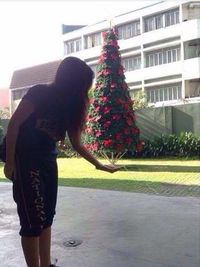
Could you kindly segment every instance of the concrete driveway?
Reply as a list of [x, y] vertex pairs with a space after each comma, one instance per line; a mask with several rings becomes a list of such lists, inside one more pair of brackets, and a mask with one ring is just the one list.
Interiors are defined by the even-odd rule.
[[[200, 199], [196, 198], [167, 197], [123, 192], [76, 188], [60, 187], [59, 190], [57, 212], [53, 228], [52, 249], [53, 258], [59, 258], [58, 265], [62, 267], [200, 267]], [[20, 245], [20, 240], [18, 236], [18, 219], [16, 215], [16, 208], [11, 196], [11, 183], [0, 183], [0, 267], [26, 267], [23, 257]], [[69, 247], [71, 240], [82, 243], [75, 247]]]

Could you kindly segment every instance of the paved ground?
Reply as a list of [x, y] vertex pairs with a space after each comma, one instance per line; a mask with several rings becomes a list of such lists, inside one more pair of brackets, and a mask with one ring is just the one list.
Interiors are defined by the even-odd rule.
[[[59, 191], [57, 213], [53, 229], [53, 256], [59, 259], [59, 266], [64, 267], [177, 267], [200, 267], [200, 199], [196, 198], [166, 197], [132, 193], [89, 189], [60, 187]], [[25, 267], [25, 265], [20, 247], [20, 241], [18, 237], [18, 219], [16, 215], [15, 206], [11, 197], [11, 184], [7, 183], [0, 183], [0, 267]], [[76, 247], [67, 247], [63, 244], [71, 239], [81, 240], [82, 244]]]

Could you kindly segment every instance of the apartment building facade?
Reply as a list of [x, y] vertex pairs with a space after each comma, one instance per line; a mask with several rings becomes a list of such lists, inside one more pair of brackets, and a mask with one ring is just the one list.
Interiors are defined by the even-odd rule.
[[[185, 103], [195, 103], [200, 102], [200, 1], [193, 1], [183, 0], [181, 1], [163, 1], [114, 17], [111, 22], [105, 20], [92, 25], [85, 26], [81, 25], [63, 25], [63, 57], [70, 56], [76, 56], [86, 61], [95, 72], [103, 44], [102, 32], [109, 29], [110, 23], [117, 28], [121, 57], [125, 71], [126, 81], [130, 89], [130, 93], [133, 98], [139, 92], [144, 92], [150, 105], [159, 106], [179, 105]], [[28, 90], [32, 86], [38, 83], [51, 83], [54, 79], [57, 68], [62, 59], [55, 61], [15, 71], [12, 78], [10, 88], [10, 103], [11, 113], [13, 113], [23, 96]]]
[[118, 40], [122, 61], [125, 71], [126, 80], [130, 89], [130, 93], [133, 97], [139, 92], [144, 92], [149, 103], [156, 106], [171, 105], [178, 105], [186, 102], [191, 103], [200, 102], [200, 1], [183, 1], [172, 1], [168, 2], [162, 1], [149, 6], [114, 17], [111, 22], [107, 21], [102, 21], [92, 25], [79, 27], [74, 30], [70, 30], [66, 24], [63, 33], [64, 56], [76, 56], [86, 61], [96, 73], [96, 68], [103, 43], [102, 32], [110, 28], [110, 23], [118, 29]]

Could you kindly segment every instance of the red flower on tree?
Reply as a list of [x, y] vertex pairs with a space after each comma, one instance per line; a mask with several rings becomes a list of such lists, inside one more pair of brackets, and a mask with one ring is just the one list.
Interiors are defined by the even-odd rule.
[[106, 127], [106, 128], [110, 126], [111, 122], [112, 121], [107, 121], [104, 123], [104, 127]]
[[118, 120], [122, 117], [118, 114], [114, 114], [113, 116], [112, 114], [112, 119], [114, 120]]
[[108, 98], [107, 96], [101, 96], [100, 99], [100, 101], [105, 102], [107, 102]]
[[98, 146], [98, 142], [95, 142], [93, 145], [93, 150], [97, 150], [99, 145]]
[[126, 102], [122, 99], [120, 97], [118, 100], [117, 98], [117, 103], [121, 105], [122, 105]]
[[123, 75], [124, 73], [124, 67], [121, 65], [118, 72], [119, 75]]
[[101, 74], [106, 76], [111, 74], [113, 72], [109, 69], [106, 69], [102, 71]]
[[107, 139], [103, 141], [103, 143], [105, 146], [106, 147], [110, 147], [112, 143], [112, 140], [111, 139]]
[[104, 112], [105, 114], [110, 112], [111, 108], [112, 107], [107, 106], [104, 108]]
[[129, 146], [132, 142], [132, 138], [128, 137], [130, 138], [126, 138], [125, 141]]
[[118, 56], [117, 54], [111, 54], [110, 56], [112, 60], [117, 60]]
[[133, 123], [133, 120], [129, 117], [127, 119], [127, 123], [130, 127]]
[[139, 129], [134, 127], [131, 129], [132, 134], [138, 134], [139, 133]]
[[124, 104], [124, 109], [127, 110], [129, 109], [129, 104], [127, 103]]
[[92, 128], [86, 128], [85, 132], [86, 130], [86, 133], [90, 134], [94, 131], [93, 130]]
[[130, 129], [129, 128], [125, 128], [124, 130], [124, 134], [127, 135], [130, 133]]
[[111, 88], [116, 88], [117, 86], [117, 84], [113, 82], [111, 84]]
[[136, 151], [139, 152], [142, 150], [142, 143], [137, 143], [136, 146]]
[[94, 122], [98, 122], [101, 118], [101, 116], [97, 116], [94, 118]]
[[102, 135], [100, 134], [102, 134], [100, 130], [97, 130], [95, 134], [97, 138], [98, 137]]
[[117, 153], [124, 151], [123, 150], [123, 145], [121, 144], [116, 144], [116, 149]]
[[100, 106], [96, 106], [95, 109], [96, 112], [99, 112], [100, 108]]
[[116, 133], [115, 137], [117, 139], [115, 140], [120, 140], [122, 135], [121, 133]]

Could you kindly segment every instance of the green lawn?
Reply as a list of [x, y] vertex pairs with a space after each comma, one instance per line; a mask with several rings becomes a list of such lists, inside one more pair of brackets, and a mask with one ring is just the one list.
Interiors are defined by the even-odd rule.
[[[153, 194], [172, 196], [191, 196], [200, 197], [200, 160], [170, 160], [166, 159], [160, 160], [155, 159], [151, 160], [143, 160], [139, 159], [135, 160], [121, 160], [117, 163], [124, 166], [124, 168], [116, 173], [112, 174], [96, 170], [94, 167], [83, 159], [79, 159], [75, 158], [71, 159], [65, 159], [61, 158], [58, 159], [59, 173], [59, 185], [67, 186], [80, 187], [115, 190]], [[2, 165], [0, 165], [0, 180], [5, 182]]]

